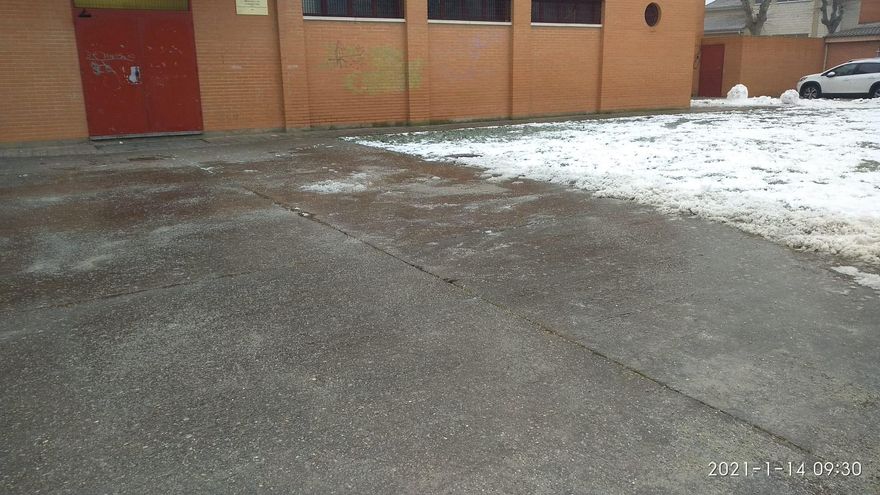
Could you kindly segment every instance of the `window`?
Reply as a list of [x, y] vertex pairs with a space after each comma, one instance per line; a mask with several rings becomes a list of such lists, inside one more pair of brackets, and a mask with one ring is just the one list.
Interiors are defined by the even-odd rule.
[[660, 7], [655, 3], [651, 3], [646, 7], [645, 14], [645, 20], [648, 26], [653, 27], [659, 23], [661, 14]]
[[532, 0], [532, 22], [539, 23], [566, 23], [589, 24], [601, 24], [601, 11], [602, 5], [601, 0]]
[[74, 0], [74, 7], [79, 8], [97, 8], [120, 9], [153, 10], [175, 10], [184, 11], [189, 10], [188, 0]]
[[485, 21], [500, 22], [510, 22], [510, 0], [428, 0], [428, 18], [440, 20]]
[[853, 75], [858, 64], [846, 64], [833, 69], [829, 71], [825, 73], [835, 72], [835, 76], [848, 76]]
[[860, 63], [854, 74], [873, 74], [880, 73], [880, 63]]
[[403, 18], [403, 0], [303, 0], [303, 16], [353, 17], [394, 18]]

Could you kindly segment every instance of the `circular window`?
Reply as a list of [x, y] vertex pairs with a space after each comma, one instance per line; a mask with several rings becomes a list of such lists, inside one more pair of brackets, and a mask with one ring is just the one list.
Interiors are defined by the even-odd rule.
[[659, 23], [661, 12], [659, 5], [655, 3], [650, 3], [645, 10], [645, 20], [648, 26], [654, 27]]

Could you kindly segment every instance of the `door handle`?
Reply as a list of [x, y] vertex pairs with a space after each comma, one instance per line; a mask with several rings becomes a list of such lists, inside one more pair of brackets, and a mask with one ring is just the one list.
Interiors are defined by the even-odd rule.
[[135, 85], [140, 83], [141, 76], [141, 72], [139, 66], [132, 66], [130, 69], [130, 73], [128, 77], [128, 80], [131, 84]]

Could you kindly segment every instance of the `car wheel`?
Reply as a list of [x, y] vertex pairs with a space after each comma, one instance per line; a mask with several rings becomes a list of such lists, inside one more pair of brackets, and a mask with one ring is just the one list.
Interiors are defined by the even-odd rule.
[[875, 84], [871, 89], [869, 95], [872, 98], [880, 98], [880, 84]]
[[809, 83], [804, 85], [801, 89], [801, 97], [805, 99], [816, 99], [821, 97], [821, 88], [817, 84], [813, 83]]

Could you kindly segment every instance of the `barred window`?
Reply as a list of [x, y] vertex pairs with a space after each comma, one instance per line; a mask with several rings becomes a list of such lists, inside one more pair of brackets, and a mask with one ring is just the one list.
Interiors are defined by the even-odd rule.
[[602, 4], [601, 0], [532, 0], [532, 22], [539, 23], [565, 23], [588, 24], [602, 24], [601, 14]]
[[510, 0], [428, 0], [428, 18], [439, 20], [484, 21], [499, 22], [510, 22]]
[[303, 0], [303, 16], [359, 17], [388, 18], [403, 18], [403, 0]]

